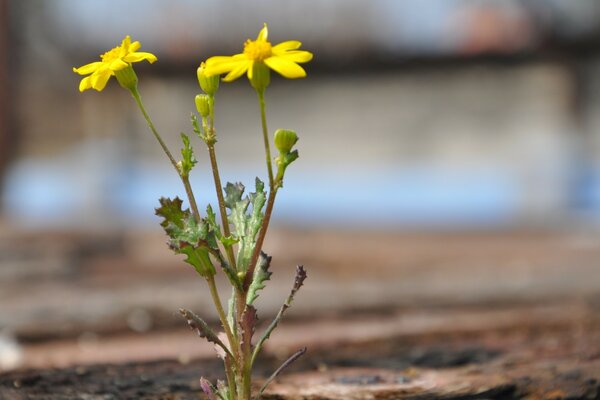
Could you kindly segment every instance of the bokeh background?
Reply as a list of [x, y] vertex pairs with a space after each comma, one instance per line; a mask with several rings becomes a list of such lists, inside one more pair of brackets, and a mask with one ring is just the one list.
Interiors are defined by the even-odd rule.
[[[174, 312], [180, 305], [210, 310], [202, 282], [167, 250], [153, 210], [160, 196], [183, 195], [183, 191], [129, 95], [112, 81], [104, 92], [77, 92], [79, 77], [71, 69], [92, 61], [129, 34], [160, 59], [155, 65], [136, 64], [142, 96], [157, 126], [173, 150], [179, 149], [179, 132], [191, 133], [189, 118], [199, 89], [194, 72], [201, 61], [215, 54], [233, 54], [267, 22], [273, 43], [296, 38], [315, 55], [305, 80], [288, 81], [275, 76], [267, 93], [269, 128], [294, 128], [299, 134], [300, 159], [289, 170], [275, 210], [274, 227], [266, 247], [280, 273], [262, 304], [268, 315], [285, 294], [295, 263], [303, 263], [313, 272], [303, 300], [299, 298], [297, 316], [420, 304], [477, 303], [495, 300], [550, 301], [598, 295], [600, 288], [598, 231], [600, 220], [600, 3], [595, 0], [555, 0], [301, 1], [85, 0], [0, 0], [0, 236], [0, 369], [189, 355], [187, 335]], [[250, 187], [255, 176], [266, 176], [257, 101], [246, 80], [220, 86], [217, 108], [218, 152], [224, 181], [242, 180]], [[195, 140], [198, 164], [191, 178], [201, 204], [215, 203], [207, 158], [200, 140]], [[141, 337], [153, 337], [152, 347]]]

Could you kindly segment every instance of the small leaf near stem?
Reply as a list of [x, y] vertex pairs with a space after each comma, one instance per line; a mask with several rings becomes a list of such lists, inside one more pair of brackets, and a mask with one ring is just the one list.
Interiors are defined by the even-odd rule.
[[280, 321], [287, 310], [291, 305], [295, 295], [303, 284], [307, 276], [306, 272], [303, 266], [297, 266], [294, 283], [290, 293], [276, 316], [267, 328], [255, 346], [252, 356], [251, 366], [253, 365], [265, 342], [277, 326]]
[[195, 331], [199, 337], [204, 338], [208, 341], [213, 343], [217, 345], [223, 349], [230, 357], [232, 354], [228, 347], [219, 339], [216, 333], [210, 328], [206, 322], [192, 312], [188, 310], [184, 309], [180, 309], [179, 312], [186, 320], [191, 329]]
[[286, 368], [299, 358], [306, 353], [307, 349], [308, 348], [304, 347], [296, 352], [291, 356], [271, 375], [265, 382], [259, 391], [258, 396], [257, 394], [256, 400], [260, 400], [262, 395], [264, 391], [271, 382]]

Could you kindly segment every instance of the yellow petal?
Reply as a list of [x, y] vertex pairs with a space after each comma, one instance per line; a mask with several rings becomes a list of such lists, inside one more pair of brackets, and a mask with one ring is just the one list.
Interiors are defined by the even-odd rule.
[[301, 78], [306, 76], [305, 70], [297, 64], [284, 58], [280, 57], [271, 57], [264, 60], [265, 64], [283, 76], [290, 79]]
[[110, 62], [110, 64], [108, 64], [108, 68], [113, 71], [117, 71], [126, 68], [129, 64], [121, 59], [118, 58]]
[[268, 37], [268, 28], [266, 23], [264, 23], [264, 26], [259, 33], [256, 40], [259, 41], [267, 41]]
[[283, 54], [277, 56], [296, 63], [305, 63], [311, 61], [313, 57], [313, 54], [307, 51], [290, 51]]
[[127, 49], [128, 52], [131, 53], [136, 52], [140, 47], [141, 49], [141, 43], [138, 41], [136, 41], [132, 43], [131, 44]]
[[123, 56], [123, 60], [129, 63], [135, 62], [139, 62], [145, 60], [146, 60], [150, 63], [155, 63], [153, 62], [157, 61], [157, 57], [151, 53], [145, 52], [136, 52], [128, 54], [124, 58]]
[[224, 73], [229, 72], [238, 67], [242, 63], [243, 65], [244, 61], [242, 60], [238, 61], [234, 60], [234, 57], [216, 56], [217, 57], [212, 57], [206, 61], [206, 66], [204, 72], [206, 76], [210, 76], [219, 75]]
[[301, 45], [301, 42], [291, 40], [293, 41], [288, 41], [277, 44], [278, 45], [273, 46], [272, 51], [274, 54], [279, 55], [279, 53], [282, 53], [286, 51], [298, 49]]
[[252, 61], [241, 61], [243, 62], [238, 62], [236, 67], [229, 72], [223, 79], [223, 81], [228, 82], [230, 82], [238, 78], [242, 75], [250, 68], [251, 68]]
[[89, 76], [87, 76], [80, 81], [79, 87], [79, 91], [82, 92], [85, 90], [90, 89], [91, 87], [91, 80]]
[[129, 35], [127, 35], [122, 41], [122, 42], [120, 47], [124, 49], [128, 49], [131, 44], [131, 39]]
[[77, 73], [81, 75], [87, 75], [92, 73], [96, 71], [103, 63], [99, 61], [95, 62], [93, 62], [82, 66], [77, 68], [73, 68], [73, 72]]
[[91, 80], [91, 87], [98, 91], [102, 91], [105, 87], [108, 81], [112, 75], [112, 73], [107, 68], [106, 72], [105, 72], [98, 74], [94, 74], [90, 76]]

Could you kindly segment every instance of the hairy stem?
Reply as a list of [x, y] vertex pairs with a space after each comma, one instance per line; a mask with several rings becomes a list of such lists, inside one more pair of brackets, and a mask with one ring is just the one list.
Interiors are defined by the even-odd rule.
[[239, 359], [238, 347], [237, 340], [234, 338], [221, 302], [214, 278], [214, 276], [210, 275], [206, 278], [210, 291], [211, 295], [219, 316], [221, 323], [229, 341], [229, 345], [230, 349], [236, 360]]
[[196, 220], [199, 221], [201, 218], [193, 192], [188, 177], [182, 175], [175, 159], [155, 127], [143, 104], [139, 91], [135, 88], [130, 91], [146, 121], [148, 126], [172, 165], [175, 169], [183, 184], [193, 213]]

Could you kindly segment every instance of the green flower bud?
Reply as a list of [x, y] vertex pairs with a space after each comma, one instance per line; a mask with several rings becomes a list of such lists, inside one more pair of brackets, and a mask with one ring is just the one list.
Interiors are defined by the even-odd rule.
[[270, 70], [267, 65], [261, 62], [254, 62], [252, 69], [252, 78], [250, 78], [250, 82], [253, 88], [259, 93], [264, 92], [270, 83]]
[[205, 118], [209, 115], [210, 111], [209, 99], [209, 95], [205, 94], [198, 94], [195, 98], [195, 102], [197, 110], [202, 117]]
[[115, 71], [115, 76], [119, 83], [122, 87], [131, 91], [136, 90], [137, 86], [138, 79], [136, 74], [131, 65], [120, 70]]
[[284, 155], [289, 153], [298, 140], [298, 137], [295, 131], [283, 129], [277, 129], [274, 135], [274, 142], [276, 147], [281, 154]]
[[204, 72], [205, 65], [203, 61], [200, 66], [197, 70], [197, 76], [199, 84], [203, 91], [209, 95], [214, 96], [217, 91], [219, 87], [220, 76], [218, 75], [210, 76], [206, 76]]

